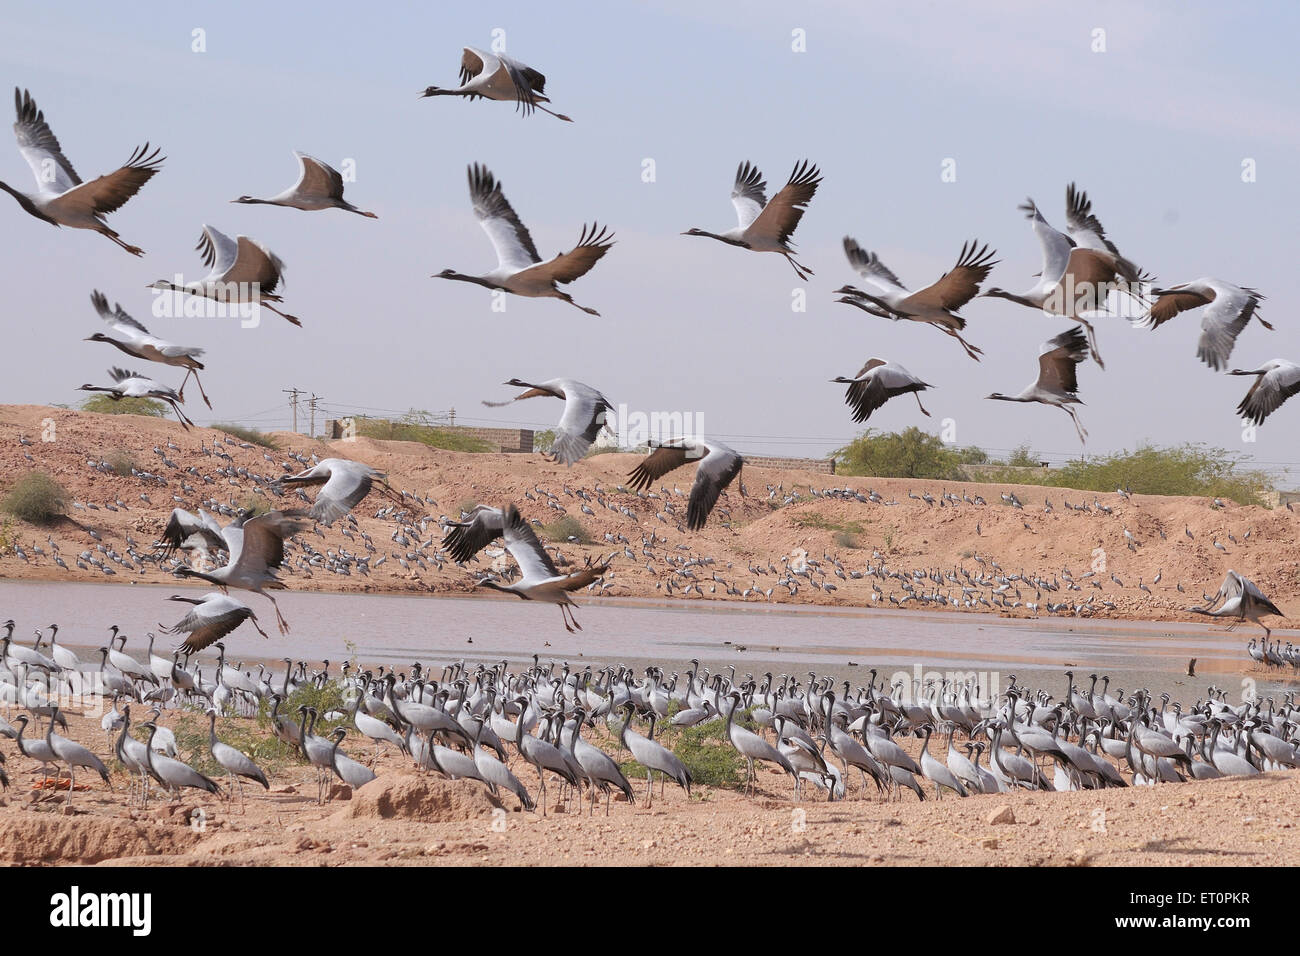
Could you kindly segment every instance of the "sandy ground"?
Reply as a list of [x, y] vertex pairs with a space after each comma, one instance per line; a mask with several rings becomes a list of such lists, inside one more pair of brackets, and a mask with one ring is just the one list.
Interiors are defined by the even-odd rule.
[[[508, 794], [502, 812], [480, 783], [417, 775], [393, 749], [380, 754], [377, 779], [354, 794], [339, 784], [325, 806], [316, 805], [314, 769], [289, 764], [271, 775], [271, 792], [251, 784], [244, 807], [191, 790], [176, 804], [156, 792], [147, 811], [127, 807], [128, 780], [115, 772], [111, 792], [96, 778], [73, 796], [73, 813], [64, 811], [65, 794], [29, 789], [41, 777], [36, 766], [5, 745], [12, 788], [0, 800], [0, 862], [13, 864], [198, 865], [555, 865], [707, 865], [720, 864], [909, 865], [1202, 865], [1207, 859], [1234, 865], [1293, 865], [1300, 862], [1300, 836], [1292, 810], [1300, 794], [1300, 777], [1296, 773], [1094, 792], [985, 795], [920, 802], [910, 793], [893, 802], [860, 790], [854, 776], [848, 800], [829, 803], [812, 792], [796, 805], [781, 774], [763, 771], [756, 795], [698, 786], [690, 798], [675, 787], [643, 807], [641, 781], [635, 806], [615, 801], [609, 816], [554, 810], [547, 817], [522, 811]], [[110, 736], [93, 720], [72, 716], [70, 736], [106, 754]], [[516, 759], [513, 769], [534, 793], [537, 777]], [[370, 750], [351, 739], [345, 749], [369, 761]], [[920, 741], [901, 741], [915, 755]]]
[[[607, 595], [666, 597], [664, 555], [713, 557], [701, 576], [705, 594], [685, 598], [853, 605], [870, 605], [874, 578], [835, 577], [827, 555], [858, 571], [883, 559], [888, 568], [980, 569], [976, 556], [1012, 572], [1056, 578], [1064, 567], [1079, 578], [1104, 551], [1101, 590], [1043, 592], [1021, 587], [1021, 601], [1081, 601], [1096, 594], [1089, 616], [1152, 620], [1201, 620], [1183, 611], [1217, 589], [1228, 567], [1251, 577], [1291, 618], [1269, 620], [1276, 628], [1300, 626], [1300, 556], [1294, 549], [1300, 514], [1232, 504], [1216, 509], [1208, 499], [1105, 495], [1043, 487], [861, 478], [745, 468], [746, 498], [732, 485], [703, 531], [692, 535], [672, 516], [660, 517], [667, 501], [682, 515], [686, 499], [672, 496], [674, 487], [688, 494], [693, 474], [689, 468], [668, 476], [655, 499], [617, 490], [638, 459], [624, 454], [597, 455], [566, 470], [535, 455], [470, 455], [433, 450], [419, 444], [362, 439], [324, 443], [287, 433], [277, 435], [279, 450], [225, 444], [231, 463], [201, 452], [219, 433], [205, 428], [185, 433], [175, 421], [97, 415], [39, 406], [0, 406], [0, 492], [26, 470], [46, 470], [83, 505], [50, 529], [0, 518], [0, 576], [20, 579], [105, 580], [101, 570], [77, 568], [74, 558], [98, 542], [125, 555], [129, 537], [146, 552], [176, 505], [193, 509], [207, 496], [239, 505], [253, 499], [284, 507], [303, 503], [294, 497], [268, 498], [252, 479], [212, 474], [222, 464], [279, 477], [289, 450], [359, 459], [386, 471], [392, 485], [433, 499], [426, 511], [432, 520], [473, 503], [517, 501], [526, 517], [552, 523], [561, 513], [537, 489], [552, 492], [559, 507], [580, 521], [595, 545], [560, 544], [565, 557], [576, 562], [617, 552]], [[392, 520], [372, 517], [383, 501], [377, 498], [357, 508], [359, 526], [391, 560], [367, 576], [287, 569], [282, 575], [291, 590], [464, 592], [480, 572], [454, 566], [402, 569]], [[776, 584], [777, 575], [756, 573], [803, 555], [821, 563], [834, 592], [802, 584], [795, 596]], [[165, 486], [94, 470], [91, 463], [121, 457], [168, 480]], [[809, 489], [845, 488], [879, 492], [892, 506], [813, 497]], [[337, 525], [312, 542], [317, 549], [363, 553], [359, 538], [345, 538]], [[150, 565], [141, 574], [117, 566], [115, 580], [181, 583]], [[988, 504], [929, 505], [908, 495], [982, 496]], [[613, 510], [594, 501], [590, 517], [569, 489], [598, 493]], [[1095, 501], [1114, 509], [1112, 514], [1068, 511], [1062, 504]], [[660, 538], [649, 569], [639, 543], [653, 532]], [[728, 587], [773, 589], [772, 597], [727, 595]], [[606, 536], [626, 536], [635, 557], [629, 560]], [[999, 495], [1012, 490], [1024, 502], [1024, 511], [1004, 505]], [[884, 584], [879, 601], [905, 594], [894, 582]], [[852, 535], [854, 547], [835, 543], [837, 533]], [[53, 563], [54, 546], [70, 568], [65, 571]], [[1125, 527], [1140, 543], [1135, 551], [1126, 546]], [[424, 535], [437, 539], [441, 531], [431, 522]], [[1003, 613], [1025, 616], [1033, 612], [1021, 608]], [[800, 500], [782, 504], [790, 492]]]

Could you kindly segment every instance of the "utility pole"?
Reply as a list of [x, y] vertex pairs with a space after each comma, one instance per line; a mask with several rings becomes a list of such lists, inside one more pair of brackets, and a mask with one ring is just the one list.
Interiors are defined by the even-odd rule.
[[310, 421], [311, 423], [309, 437], [315, 437], [315, 419], [317, 407], [318, 396], [313, 392], [308, 402], [310, 410]]
[[292, 412], [292, 430], [296, 433], [298, 429], [297, 418], [297, 412], [300, 390], [295, 387], [287, 389], [281, 391], [290, 395], [290, 404]]
[[455, 427], [455, 418], [456, 412], [453, 406], [449, 411], [449, 426], [453, 428]]

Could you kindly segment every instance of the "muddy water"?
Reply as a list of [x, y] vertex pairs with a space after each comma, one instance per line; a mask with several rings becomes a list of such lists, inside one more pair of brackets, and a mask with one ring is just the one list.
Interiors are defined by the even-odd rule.
[[[416, 660], [438, 665], [463, 658], [470, 661], [527, 660], [535, 654], [580, 668], [612, 662], [661, 664], [667, 672], [683, 671], [695, 657], [715, 672], [734, 665], [738, 674], [815, 672], [862, 684], [870, 667], [886, 675], [976, 671], [987, 675], [980, 685], [1005, 688], [1011, 674], [1060, 698], [1065, 688], [1064, 670], [1070, 667], [1082, 678], [1094, 672], [1111, 676], [1111, 690], [1144, 686], [1187, 703], [1203, 695], [1210, 682], [1227, 689], [1230, 701], [1239, 699], [1243, 679], [1256, 679], [1261, 694], [1295, 686], [1295, 680], [1257, 671], [1244, 652], [1246, 641], [1259, 630], [1246, 626], [1233, 633], [1199, 624], [1139, 623], [1048, 618], [1011, 620], [985, 614], [850, 608], [817, 608], [696, 601], [585, 600], [577, 613], [582, 632], [566, 634], [557, 609], [504, 596], [438, 597], [284, 592], [278, 602], [293, 628], [289, 636], [276, 635], [270, 603], [254, 595], [243, 595], [272, 637], [264, 640], [247, 624], [225, 640], [234, 661], [343, 660], [354, 653], [363, 664], [405, 667]], [[164, 600], [171, 593], [199, 596], [201, 590], [141, 585], [0, 581], [0, 617], [17, 620], [16, 639], [30, 645], [34, 628], [58, 622], [60, 639], [87, 661], [105, 641], [109, 624], [118, 624], [129, 637], [127, 652], [143, 659], [147, 632], [180, 620], [189, 606]], [[1197, 658], [1196, 679], [1185, 676], [1189, 658]], [[159, 649], [179, 640], [160, 634]], [[1284, 642], [1297, 635], [1275, 631]]]

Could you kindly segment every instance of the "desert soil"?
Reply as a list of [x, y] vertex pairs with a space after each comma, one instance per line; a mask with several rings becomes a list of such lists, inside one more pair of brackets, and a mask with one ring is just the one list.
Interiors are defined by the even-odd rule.
[[[99, 779], [79, 774], [71, 813], [63, 809], [66, 793], [31, 789], [42, 778], [36, 765], [7, 748], [12, 787], [0, 800], [0, 863], [28, 865], [563, 865], [1117, 865], [1200, 866], [1209, 858], [1242, 866], [1300, 864], [1300, 836], [1291, 811], [1300, 795], [1300, 776], [1294, 773], [1091, 792], [985, 795], [920, 802], [910, 792], [897, 802], [861, 790], [855, 774], [847, 800], [829, 803], [810, 786], [803, 801], [795, 804], [780, 773], [761, 771], [756, 794], [697, 786], [691, 798], [675, 787], [643, 806], [644, 781], [633, 781], [638, 804], [615, 801], [607, 818], [602, 800], [592, 817], [574, 807], [556, 813], [552, 786], [550, 815], [520, 811], [513, 795], [494, 800], [480, 783], [418, 775], [396, 750], [382, 751], [375, 768], [379, 777], [355, 793], [337, 783], [325, 805], [315, 804], [315, 770], [291, 763], [271, 773], [271, 791], [246, 782], [244, 806], [190, 790], [176, 803], [155, 790], [147, 811], [128, 807], [129, 782], [123, 772], [114, 773], [112, 792]], [[69, 735], [102, 754], [110, 752], [110, 736], [93, 720], [71, 715]], [[534, 794], [537, 776], [516, 758], [512, 768]], [[369, 762], [372, 751], [351, 739], [344, 749]], [[915, 756], [920, 741], [901, 740]]]

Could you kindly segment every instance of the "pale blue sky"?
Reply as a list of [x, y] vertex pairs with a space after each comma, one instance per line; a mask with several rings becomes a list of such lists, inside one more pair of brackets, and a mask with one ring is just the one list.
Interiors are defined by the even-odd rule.
[[[935, 280], [970, 236], [999, 249], [991, 284], [1022, 291], [1039, 267], [1037, 245], [1016, 207], [1028, 194], [1062, 228], [1064, 184], [1077, 180], [1120, 249], [1168, 284], [1212, 274], [1263, 290], [1273, 334], [1253, 323], [1238, 341], [1233, 367], [1300, 355], [1293, 273], [1300, 123], [1293, 51], [1300, 11], [1292, 4], [990, 2], [985, 4], [732, 3], [392, 5], [319, 2], [305, 7], [234, 1], [188, 9], [174, 3], [22, 5], [8, 11], [0, 54], [1, 85], [29, 87], [83, 178], [111, 170], [147, 139], [169, 155], [164, 170], [110, 222], [148, 255], [136, 260], [91, 232], [52, 229], [0, 195], [0, 246], [13, 331], [0, 402], [73, 402], [120, 354], [82, 339], [98, 328], [87, 297], [97, 287], [168, 338], [206, 347], [211, 415], [193, 397], [188, 411], [199, 421], [236, 420], [271, 428], [288, 422], [282, 387], [316, 391], [330, 409], [449, 409], [482, 422], [554, 422], [559, 403], [485, 409], [478, 401], [506, 397], [505, 378], [578, 377], [632, 408], [691, 411], [742, 451], [822, 455], [858, 433], [830, 377], [854, 372], [869, 355], [895, 359], [938, 387], [927, 395], [928, 421], [910, 400], [890, 403], [870, 423], [885, 430], [955, 418], [958, 442], [1005, 450], [1026, 441], [1052, 458], [1078, 451], [1068, 417], [1054, 409], [983, 402], [989, 391], [1016, 392], [1035, 376], [1038, 344], [1067, 326], [998, 299], [968, 305], [968, 337], [987, 352], [978, 366], [937, 330], [876, 320], [834, 301], [832, 290], [854, 279], [839, 244], [850, 233], [915, 288]], [[1104, 320], [1099, 329], [1107, 370], [1086, 364], [1079, 374], [1091, 452], [1195, 439], [1249, 453], [1265, 463], [1299, 462], [1300, 405], [1284, 406], [1247, 446], [1234, 410], [1250, 381], [1212, 373], [1195, 360], [1198, 316], [1184, 316], [1153, 334]], [[468, 206], [464, 168], [477, 159], [495, 171], [545, 258], [573, 245], [585, 220], [610, 224], [620, 242], [571, 292], [603, 315], [593, 319], [556, 301], [510, 298], [505, 314], [492, 313], [486, 290], [429, 278], [444, 267], [484, 273], [495, 259]], [[299, 330], [272, 316], [254, 331], [210, 320], [149, 320], [151, 280], [201, 270], [194, 247], [202, 222], [264, 241], [287, 262], [286, 309], [305, 320]], [[692, 225], [719, 232], [735, 224], [727, 193], [738, 162], [752, 159], [775, 190], [803, 156], [819, 164], [826, 178], [796, 236], [802, 260], [814, 269], [806, 314], [790, 311], [796, 276], [781, 259], [678, 235]], [[555, 107], [577, 121], [518, 117], [507, 104], [416, 97], [427, 84], [454, 86], [461, 45], [490, 46], [493, 28], [505, 29], [508, 52], [545, 73]], [[381, 219], [229, 204], [238, 194], [273, 195], [295, 179], [294, 149], [358, 168], [347, 197]], [[0, 179], [28, 190], [31, 176], [10, 140], [0, 150]], [[193, 28], [206, 30], [207, 53], [190, 52]], [[1258, 182], [1240, 181], [1244, 157], [1257, 161]], [[956, 159], [957, 183], [940, 182], [941, 162]], [[640, 182], [644, 158], [656, 160], [657, 182]], [[807, 53], [791, 51], [793, 29], [806, 30]], [[1092, 53], [1093, 29], [1105, 29], [1106, 53]]]

